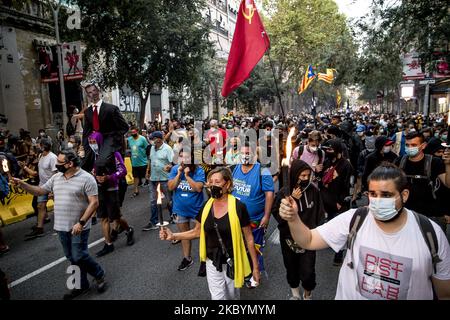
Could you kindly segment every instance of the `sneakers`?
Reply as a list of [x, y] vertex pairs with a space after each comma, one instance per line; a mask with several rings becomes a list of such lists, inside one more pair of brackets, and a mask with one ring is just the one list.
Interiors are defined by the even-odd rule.
[[133, 245], [135, 241], [134, 240], [134, 230], [131, 226], [127, 232], [126, 231], [127, 241], [127, 245], [129, 246]]
[[63, 295], [63, 300], [72, 300], [90, 291], [90, 287], [83, 289], [74, 289], [72, 290], [68, 293]]
[[172, 240], [171, 243], [173, 245], [175, 245], [181, 242], [181, 240]]
[[301, 297], [292, 295], [293, 296], [289, 297], [289, 300], [301, 300]]
[[97, 258], [98, 257], [101, 257], [110, 253], [114, 251], [114, 245], [112, 244], [109, 245], [105, 243], [103, 249], [96, 253]]
[[96, 284], [97, 288], [97, 292], [99, 293], [103, 293], [106, 289], [106, 285], [105, 276], [103, 276], [103, 277], [99, 279], [95, 279]]
[[43, 228], [35, 227], [32, 232], [26, 235], [25, 236], [26, 239], [24, 240], [31, 240], [39, 237], [43, 237], [44, 236], [44, 232]]
[[304, 291], [302, 295], [304, 301], [305, 300], [313, 300], [312, 297], [312, 292], [310, 292], [310, 294], [308, 296], [304, 294], [306, 293]]
[[44, 224], [47, 224], [51, 222], [51, 218], [48, 217], [44, 219]]
[[155, 230], [159, 229], [159, 227], [151, 223], [149, 223], [141, 229], [143, 230], [141, 231], [146, 231]]
[[186, 270], [194, 263], [192, 258], [189, 260], [185, 258], [184, 257], [181, 263], [178, 268], [178, 271], [182, 271]]

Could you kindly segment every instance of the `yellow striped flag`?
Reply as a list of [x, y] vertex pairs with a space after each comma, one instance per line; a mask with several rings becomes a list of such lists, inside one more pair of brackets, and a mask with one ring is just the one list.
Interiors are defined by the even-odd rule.
[[316, 74], [314, 73], [311, 65], [309, 65], [301, 83], [299, 88], [298, 89], [299, 94], [303, 93], [314, 79], [316, 76]]
[[334, 75], [333, 71], [337, 71], [334, 69], [327, 68], [327, 73], [318, 73], [317, 75], [319, 80], [326, 82], [331, 85], [334, 80]]

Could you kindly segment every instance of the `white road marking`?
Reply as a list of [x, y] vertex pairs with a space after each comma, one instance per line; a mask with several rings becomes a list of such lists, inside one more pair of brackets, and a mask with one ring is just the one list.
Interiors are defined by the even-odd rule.
[[279, 231], [277, 227], [272, 233], [269, 238], [269, 240], [268, 238], [269, 243], [273, 244], [278, 245], [280, 244], [279, 235]]
[[[9, 284], [9, 288], [12, 288], [24, 282], [41, 273], [42, 273], [67, 260], [66, 257], [63, 257], [59, 259], [35, 271], [19, 279], [14, 281]], [[106, 239], [102, 238], [88, 245], [88, 248], [91, 248], [101, 243]]]

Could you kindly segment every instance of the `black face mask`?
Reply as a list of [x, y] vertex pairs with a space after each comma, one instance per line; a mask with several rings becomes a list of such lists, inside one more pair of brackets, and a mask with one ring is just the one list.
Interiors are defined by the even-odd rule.
[[327, 152], [325, 153], [326, 157], [326, 158], [330, 159], [334, 159], [336, 157], [336, 153], [334, 152]]
[[223, 194], [223, 192], [222, 187], [216, 186], [211, 186], [210, 189], [212, 198], [217, 199], [221, 198]]
[[310, 182], [309, 180], [300, 180], [300, 183], [299, 181], [298, 185], [302, 190], [305, 190], [308, 186]]
[[69, 169], [65, 167], [65, 164], [61, 164], [61, 165], [56, 164], [55, 166], [59, 172], [64, 173]]
[[132, 134], [133, 137], [137, 137], [139, 135], [137, 134]]

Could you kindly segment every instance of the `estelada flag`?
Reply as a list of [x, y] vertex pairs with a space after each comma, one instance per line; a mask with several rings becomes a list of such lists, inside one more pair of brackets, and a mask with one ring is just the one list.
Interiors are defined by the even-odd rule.
[[234, 90], [238, 87], [249, 77], [252, 70], [260, 60], [270, 45], [270, 41], [262, 23], [254, 2], [253, 0], [243, 0], [240, 5], [234, 34], [227, 64], [225, 77], [222, 89], [222, 96], [226, 97]]
[[340, 107], [341, 103], [342, 100], [341, 95], [339, 91], [340, 90], [337, 90], [336, 97], [336, 103], [338, 108]]
[[334, 73], [332, 72], [337, 70], [335, 69], [326, 68], [327, 72], [326, 74], [322, 73], [318, 73], [317, 75], [319, 80], [323, 81], [331, 85], [334, 80]]
[[309, 65], [300, 85], [298, 89], [299, 94], [300, 94], [305, 91], [310, 84], [315, 78], [316, 76], [311, 65]]

